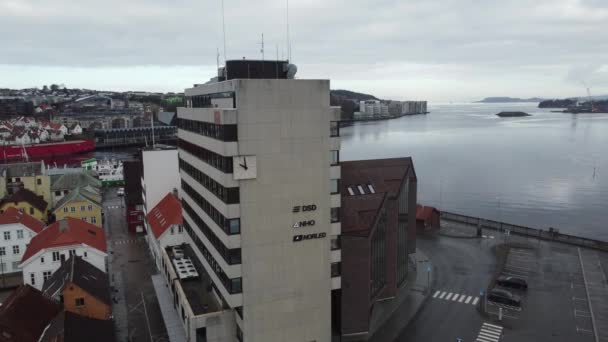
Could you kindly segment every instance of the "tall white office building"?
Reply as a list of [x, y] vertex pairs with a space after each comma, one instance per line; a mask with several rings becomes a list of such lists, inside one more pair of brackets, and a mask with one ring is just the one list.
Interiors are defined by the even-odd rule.
[[[197, 276], [180, 275], [179, 283], [172, 285], [178, 310], [183, 306], [181, 313], [188, 341], [203, 341], [292, 342], [331, 342], [333, 291], [340, 289], [340, 213], [339, 118], [340, 108], [331, 108], [329, 80], [293, 80], [294, 67], [280, 61], [228, 61], [219, 79], [185, 90], [186, 107], [178, 109], [179, 158], [184, 228], [187, 233], [186, 257], [190, 252], [198, 272]], [[181, 247], [176, 256], [169, 249], [165, 256], [169, 269], [176, 265], [171, 259], [183, 257]], [[209, 284], [197, 295], [194, 284]], [[205, 298], [202, 306], [196, 303], [197, 298]], [[165, 269], [168, 278], [175, 272]]]

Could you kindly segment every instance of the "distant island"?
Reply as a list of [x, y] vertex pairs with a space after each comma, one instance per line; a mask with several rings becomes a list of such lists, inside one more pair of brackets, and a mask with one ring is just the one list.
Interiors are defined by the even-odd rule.
[[478, 103], [507, 103], [528, 102], [540, 102], [544, 100], [540, 98], [533, 98], [523, 99], [519, 98], [503, 97], [488, 97], [480, 101], [475, 102]]
[[514, 111], [516, 112], [511, 111], [507, 112], [506, 110], [505, 112], [501, 112], [497, 114], [496, 115], [500, 117], [519, 117], [532, 116], [529, 114], [524, 112]]

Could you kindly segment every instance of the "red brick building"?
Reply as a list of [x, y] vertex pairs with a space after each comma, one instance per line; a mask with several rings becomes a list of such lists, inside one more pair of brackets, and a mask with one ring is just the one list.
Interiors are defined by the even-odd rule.
[[398, 294], [398, 290], [406, 284], [408, 273], [409, 255], [415, 252], [417, 179], [411, 158], [396, 158], [375, 160], [341, 162], [341, 285], [340, 301], [340, 310], [334, 310], [334, 328], [337, 323], [343, 341], [352, 340], [366, 340], [376, 328], [369, 323], [377, 321], [375, 307], [378, 302], [395, 298]]

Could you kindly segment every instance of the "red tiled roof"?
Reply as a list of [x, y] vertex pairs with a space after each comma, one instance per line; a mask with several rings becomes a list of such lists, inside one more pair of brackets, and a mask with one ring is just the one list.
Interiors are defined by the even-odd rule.
[[13, 207], [8, 207], [0, 216], [0, 225], [9, 224], [20, 223], [27, 227], [36, 233], [39, 233], [43, 229], [45, 225], [44, 223], [29, 215], [23, 213], [17, 209]]
[[157, 239], [172, 225], [183, 224], [181, 205], [176, 196], [171, 193], [169, 193], [148, 213], [146, 217], [153, 233]]
[[416, 215], [416, 219], [419, 220], [423, 220], [425, 221], [430, 219], [435, 211], [439, 212], [436, 208], [428, 206], [417, 205]]
[[0, 342], [36, 342], [48, 324], [61, 310], [61, 305], [42, 294], [42, 292], [28, 285], [22, 285], [11, 293], [0, 308]]
[[44, 229], [31, 240], [21, 261], [23, 263], [38, 252], [43, 249], [82, 244], [89, 246], [105, 253], [107, 252], [106, 238], [103, 229], [82, 220], [69, 217], [56, 222]]

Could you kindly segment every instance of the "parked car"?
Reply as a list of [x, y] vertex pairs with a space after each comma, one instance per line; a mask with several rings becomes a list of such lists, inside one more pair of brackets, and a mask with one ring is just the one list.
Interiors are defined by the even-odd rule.
[[521, 300], [519, 296], [514, 295], [510, 292], [506, 290], [500, 289], [492, 289], [488, 294], [488, 301], [496, 303], [510, 306], [521, 307]]
[[515, 289], [527, 290], [528, 286], [527, 282], [523, 279], [518, 277], [506, 276], [501, 276], [496, 279], [496, 284], [502, 287], [514, 288]]
[[117, 190], [117, 195], [120, 196], [124, 196], [125, 194], [124, 187], [123, 189], [122, 187]]

